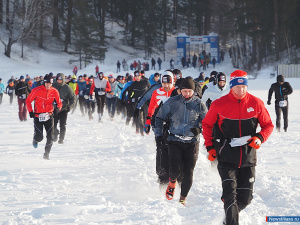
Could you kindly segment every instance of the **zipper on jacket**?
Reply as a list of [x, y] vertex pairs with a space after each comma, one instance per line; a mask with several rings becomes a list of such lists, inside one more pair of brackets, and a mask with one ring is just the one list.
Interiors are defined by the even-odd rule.
[[[185, 105], [184, 112], [184, 121], [183, 121], [185, 125], [186, 121], [186, 102], [184, 102], [184, 107]], [[183, 127], [183, 136], [185, 132], [185, 131]]]
[[[240, 99], [238, 100], [239, 106], [239, 126], [240, 138], [241, 136], [241, 104], [240, 106], [241, 100]], [[241, 166], [242, 160], [242, 146], [240, 146], [240, 158], [239, 167], [238, 168], [242, 167]]]
[[223, 144], [219, 151], [219, 156], [221, 153], [221, 152], [225, 145], [227, 141], [227, 139], [226, 139]]

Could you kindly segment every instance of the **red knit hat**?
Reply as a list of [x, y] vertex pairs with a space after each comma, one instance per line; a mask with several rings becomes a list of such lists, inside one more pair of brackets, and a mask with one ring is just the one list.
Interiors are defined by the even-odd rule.
[[230, 78], [230, 88], [231, 88], [237, 85], [244, 85], [248, 86], [248, 80], [247, 73], [245, 71], [239, 70], [235, 70], [235, 71], [231, 73]]

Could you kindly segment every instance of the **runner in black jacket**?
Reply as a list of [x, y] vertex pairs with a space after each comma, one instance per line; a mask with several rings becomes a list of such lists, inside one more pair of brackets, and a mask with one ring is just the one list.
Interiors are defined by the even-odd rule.
[[[135, 111], [133, 110], [136, 108], [135, 106], [138, 100], [149, 87], [151, 86], [148, 80], [149, 79], [141, 79], [141, 75], [139, 71], [134, 71], [135, 80], [128, 88], [128, 100], [130, 105], [129, 110]], [[144, 125], [146, 121], [146, 118], [148, 110], [148, 105], [144, 104], [138, 112], [138, 114], [135, 119], [136, 127], [136, 133], [140, 132], [143, 137], [144, 134]]]
[[275, 92], [275, 102], [276, 122], [276, 128], [280, 133], [280, 128], [281, 112], [282, 110], [284, 122], [284, 130], [286, 133], [288, 126], [288, 95], [292, 94], [293, 90], [289, 83], [290, 82], [284, 82], [284, 78], [283, 75], [278, 75], [277, 78], [277, 82], [272, 84], [269, 90], [268, 96], [268, 100], [267, 104], [271, 106], [271, 100], [273, 92]]

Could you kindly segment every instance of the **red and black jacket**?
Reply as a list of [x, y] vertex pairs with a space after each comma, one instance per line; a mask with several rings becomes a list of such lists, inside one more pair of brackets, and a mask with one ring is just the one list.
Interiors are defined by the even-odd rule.
[[[34, 111], [35, 115], [37, 118], [39, 113], [48, 113], [52, 114], [54, 110], [53, 102], [56, 101], [57, 106], [60, 110], [62, 108], [62, 104], [59, 93], [56, 88], [51, 87], [48, 91], [43, 84], [41, 86], [34, 88], [26, 100], [26, 105], [28, 112], [30, 112]], [[32, 102], [35, 101], [34, 106], [34, 110], [32, 108], [31, 102]]]
[[[237, 168], [256, 165], [256, 150], [247, 144], [241, 146], [233, 147], [229, 144], [232, 138], [237, 138], [247, 136], [256, 136], [260, 138], [262, 142], [265, 142], [271, 134], [274, 127], [268, 112], [264, 105], [262, 100], [248, 93], [246, 95], [243, 99], [236, 99], [233, 95], [231, 90], [230, 93], [214, 101], [211, 106], [206, 116], [202, 122], [203, 134], [205, 141], [205, 147], [209, 150], [215, 147], [213, 143], [213, 128], [215, 123], [221, 131], [220, 145], [217, 149], [218, 162], [228, 163], [233, 165]], [[259, 123], [261, 130], [258, 134], [256, 130]]]

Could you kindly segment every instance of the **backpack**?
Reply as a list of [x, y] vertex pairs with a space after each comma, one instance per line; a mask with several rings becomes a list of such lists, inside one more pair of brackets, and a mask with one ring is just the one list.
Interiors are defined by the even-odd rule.
[[201, 100], [202, 96], [202, 89], [200, 83], [194, 80], [195, 85], [195, 89], [194, 93], [195, 91], [195, 96], [199, 97]]

